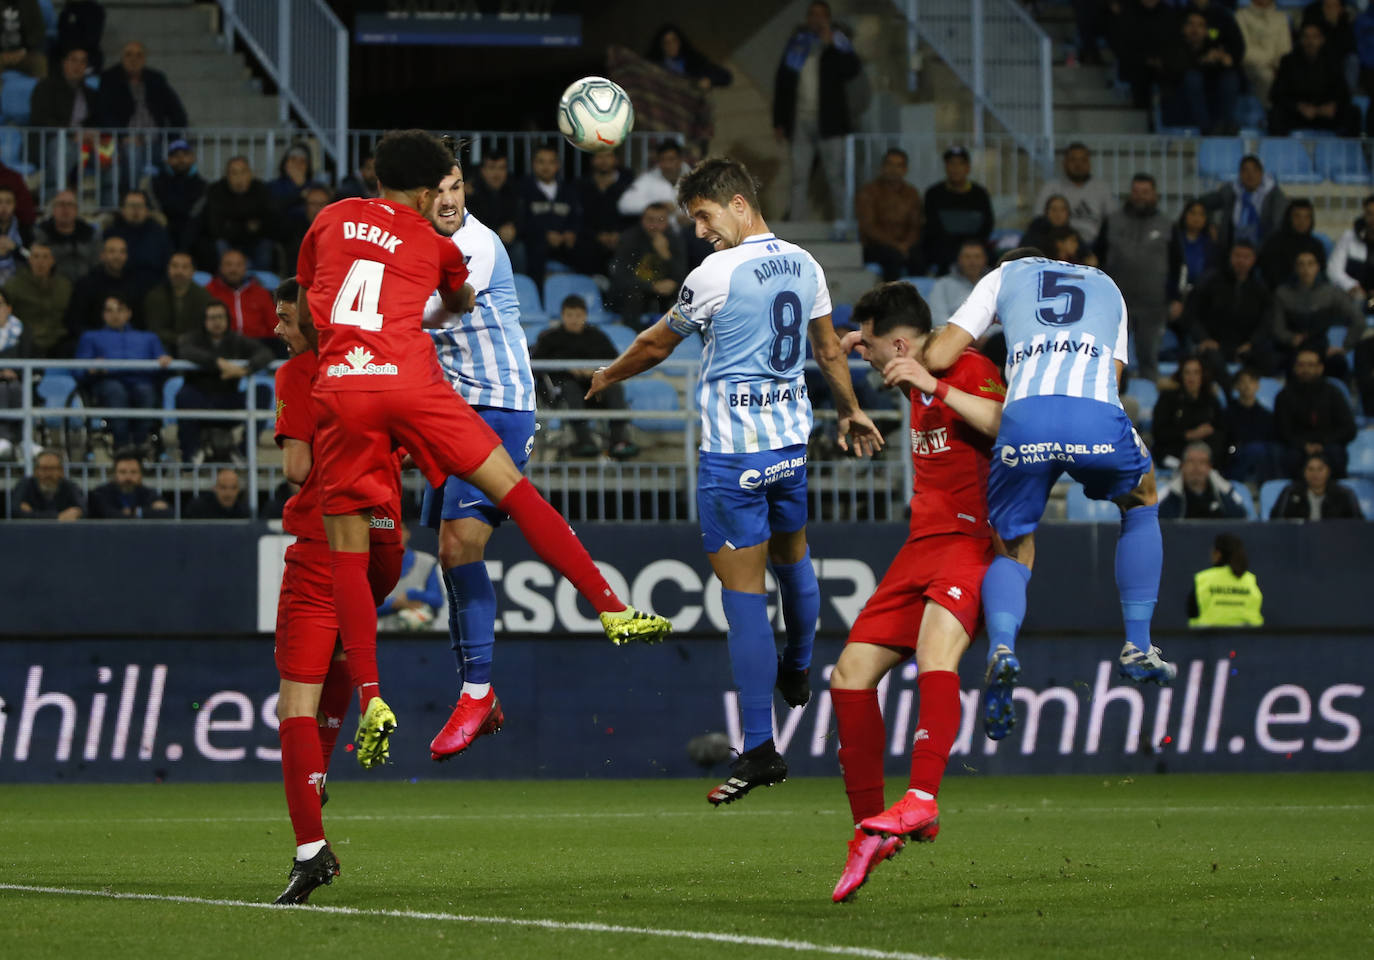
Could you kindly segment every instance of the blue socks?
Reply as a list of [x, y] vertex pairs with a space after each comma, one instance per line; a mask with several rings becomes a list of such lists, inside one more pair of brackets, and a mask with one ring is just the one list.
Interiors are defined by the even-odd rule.
[[989, 654], [1003, 644], [1014, 651], [1016, 638], [1025, 617], [1027, 588], [1031, 575], [1031, 569], [1009, 557], [998, 555], [988, 569], [982, 583], [982, 602], [989, 639]]
[[481, 684], [490, 683], [494, 631], [497, 603], [494, 589], [483, 560], [449, 568], [445, 573], [450, 605], [450, 634], [459, 672], [465, 683]]
[[772, 738], [772, 715], [773, 691], [776, 680], [777, 656], [772, 627], [767, 614], [767, 597], [763, 594], [744, 593], [722, 588], [722, 604], [729, 626], [727, 640], [733, 675], [738, 689], [745, 751], [760, 745]]
[[786, 641], [782, 655], [782, 667], [792, 670], [804, 670], [809, 668], [820, 609], [820, 593], [809, 549], [799, 563], [787, 565], [773, 564], [773, 571], [780, 590], [786, 634]]
[[1158, 596], [1163, 559], [1163, 548], [1158, 516], [1158, 505], [1134, 508], [1125, 512], [1115, 557], [1115, 573], [1122, 609], [1126, 640], [1145, 653], [1151, 648], [1150, 624]]

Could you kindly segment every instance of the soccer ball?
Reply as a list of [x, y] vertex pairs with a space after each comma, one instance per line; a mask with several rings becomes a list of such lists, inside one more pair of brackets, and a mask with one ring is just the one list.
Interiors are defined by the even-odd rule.
[[584, 151], [599, 152], [613, 149], [622, 144], [633, 128], [634, 120], [633, 106], [625, 90], [611, 80], [599, 77], [585, 77], [571, 84], [563, 93], [558, 105], [558, 123], [561, 132], [572, 145]]

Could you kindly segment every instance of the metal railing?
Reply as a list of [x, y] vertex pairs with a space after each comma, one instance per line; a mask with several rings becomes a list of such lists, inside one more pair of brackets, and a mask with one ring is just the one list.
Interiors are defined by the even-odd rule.
[[972, 93], [974, 106], [972, 138], [975, 145], [982, 145], [984, 133], [983, 110], [995, 118], [1036, 162], [1044, 164], [1052, 153], [1054, 140], [1052, 40], [1015, 0], [894, 0], [918, 35], [934, 49]]
[[[172, 375], [200, 369], [182, 360], [163, 368], [153, 361], [73, 360], [3, 360], [0, 368], [19, 370], [23, 401], [17, 409], [0, 408], [0, 421], [20, 421], [19, 463], [0, 464], [0, 483], [6, 493], [30, 473], [40, 438], [59, 448], [73, 422], [88, 431], [88, 424], [113, 418], [145, 419], [174, 424], [182, 418], [244, 427], [243, 463], [198, 463], [169, 460], [145, 464], [145, 484], [163, 492], [180, 518], [183, 503], [212, 485], [219, 468], [241, 469], [250, 515], [257, 517], [264, 491], [274, 491], [284, 478], [280, 464], [260, 462], [257, 435], [275, 416], [274, 406], [260, 403], [252, 379], [244, 393], [244, 408], [226, 411], [168, 407], [110, 408], [83, 405], [75, 390], [77, 376], [90, 369]], [[679, 409], [576, 410], [541, 408], [535, 415], [544, 433], [539, 448], [558, 443], [551, 438], [571, 420], [670, 425], [641, 433], [641, 438], [662, 437], [658, 451], [678, 454], [669, 460], [632, 462], [550, 460], [538, 455], [526, 472], [551, 502], [573, 521], [663, 522], [696, 520], [696, 460], [700, 412], [694, 407], [699, 361], [668, 359], [651, 375], [667, 377], [679, 391]], [[912, 464], [903, 442], [893, 442], [878, 459], [814, 459], [807, 465], [812, 518], [820, 520], [902, 520], [912, 485]], [[113, 463], [75, 459], [66, 470], [88, 490], [112, 478]], [[869, 411], [877, 422], [902, 441], [908, 412], [904, 402], [897, 410]], [[48, 391], [48, 405], [37, 404], [36, 382], [44, 376], [73, 378], [62, 386], [72, 394], [61, 398]], [[531, 365], [539, 372], [580, 368], [586, 361], [536, 361]], [[407, 478], [406, 489], [417, 505], [425, 485], [419, 475]], [[817, 423], [835, 420], [834, 410], [816, 409]], [[17, 504], [8, 496], [4, 517], [17, 516]]]
[[324, 0], [220, 0], [226, 46], [232, 50], [236, 34], [242, 39], [278, 87], [283, 126], [290, 122], [289, 110], [294, 110], [340, 170], [344, 169], [346, 131], [348, 127], [349, 62], [349, 32]]
[[[195, 152], [198, 170], [211, 183], [221, 177], [230, 158], [245, 156], [256, 176], [268, 181], [276, 176], [280, 159], [292, 144], [313, 142], [312, 133], [284, 128], [216, 128], [174, 129], [80, 128], [0, 127], [0, 161], [26, 176], [40, 206], [45, 208], [57, 190], [71, 188], [78, 190], [85, 210], [117, 208], [123, 192], [164, 168], [169, 143], [184, 138]], [[478, 162], [483, 152], [501, 148], [510, 157], [512, 176], [528, 171], [535, 147], [544, 142], [564, 143], [557, 131], [517, 132], [467, 131], [453, 134], [471, 143], [469, 155]], [[637, 173], [652, 166], [655, 145], [666, 137], [681, 139], [679, 135], [652, 133], [633, 134], [619, 152], [627, 167]], [[347, 175], [385, 132], [378, 130], [347, 131], [342, 141]], [[567, 176], [581, 176], [587, 155], [568, 147]]]

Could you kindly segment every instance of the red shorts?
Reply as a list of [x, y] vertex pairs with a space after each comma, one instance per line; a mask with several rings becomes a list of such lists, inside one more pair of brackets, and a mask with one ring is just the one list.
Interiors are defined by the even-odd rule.
[[[279, 600], [274, 652], [277, 668], [282, 679], [305, 684], [323, 683], [335, 652], [338, 635], [329, 547], [325, 542], [298, 540], [287, 548]], [[378, 542], [374, 540], [371, 545], [368, 577], [375, 602], [379, 605], [395, 586], [399, 578], [403, 549], [400, 542]]]
[[415, 389], [372, 391], [324, 391], [314, 394], [320, 415], [313, 449], [323, 477], [323, 513], [328, 516], [356, 513], [388, 502], [394, 494], [394, 449], [405, 447], [432, 487], [441, 486], [449, 475], [465, 476], [475, 471], [501, 443], [500, 438], [444, 380], [438, 379]]
[[915, 649], [926, 602], [934, 601], [952, 613], [971, 637], [977, 632], [980, 618], [981, 582], [996, 553], [991, 540], [956, 533], [908, 539], [899, 551], [876, 590], [861, 612], [850, 631], [849, 641]]

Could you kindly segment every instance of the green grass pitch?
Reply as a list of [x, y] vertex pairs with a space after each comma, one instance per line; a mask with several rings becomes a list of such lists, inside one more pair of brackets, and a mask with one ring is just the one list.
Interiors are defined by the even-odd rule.
[[[942, 791], [942, 835], [880, 866], [852, 904], [830, 904], [851, 828], [839, 779], [796, 779], [715, 811], [705, 801], [708, 781], [337, 783], [325, 819], [344, 874], [311, 898], [317, 907], [259, 909], [240, 902], [268, 902], [283, 888], [294, 843], [278, 785], [270, 784], [159, 786], [0, 786], [0, 913], [4, 956], [18, 958], [295, 957], [698, 958], [739, 950], [758, 958], [812, 956], [1000, 958], [1369, 957], [1374, 942], [1374, 774], [950, 778]], [[33, 887], [194, 899], [128, 899], [15, 889]]]

